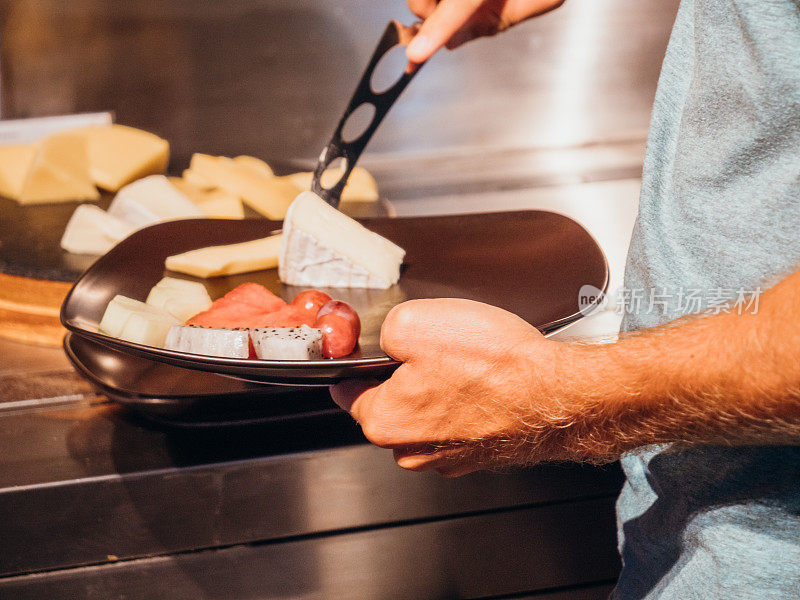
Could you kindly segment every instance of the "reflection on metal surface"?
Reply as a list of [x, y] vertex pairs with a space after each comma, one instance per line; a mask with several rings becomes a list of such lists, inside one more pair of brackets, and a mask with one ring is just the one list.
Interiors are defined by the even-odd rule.
[[591, 121], [595, 115], [585, 109], [595, 90], [601, 89], [603, 72], [600, 58], [602, 54], [600, 33], [610, 26], [608, 13], [604, 11], [602, 2], [590, 1], [582, 4], [565, 23], [559, 50], [554, 57], [553, 64], [554, 73], [551, 86], [552, 115], [543, 128], [537, 120], [529, 124], [529, 136], [545, 140], [545, 145], [568, 145], [585, 141], [586, 132], [591, 130]]
[[[113, 109], [119, 121], [152, 130], [171, 140], [177, 165], [198, 151], [232, 155], [246, 153], [264, 157], [316, 159], [357, 80], [360, 66], [365, 64], [376, 40], [389, 18], [412, 20], [403, 2], [348, 0], [334, 2], [274, 0], [228, 0], [224, 4], [179, 0], [146, 0], [130, 3], [0, 0], [0, 36], [3, 40], [3, 115], [8, 118]], [[561, 8], [492, 39], [477, 41], [434, 57], [395, 106], [370, 145], [370, 152], [395, 154], [458, 147], [536, 147], [642, 136], [647, 126], [659, 68], [678, 0], [570, 0]]]

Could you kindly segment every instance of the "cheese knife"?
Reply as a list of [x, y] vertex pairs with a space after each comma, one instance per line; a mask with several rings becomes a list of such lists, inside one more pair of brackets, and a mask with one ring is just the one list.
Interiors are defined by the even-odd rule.
[[[358, 159], [374, 133], [394, 103], [418, 71], [420, 64], [413, 69], [407, 69], [392, 86], [382, 92], [375, 92], [372, 85], [372, 76], [381, 58], [398, 45], [406, 46], [416, 34], [420, 23], [408, 26], [392, 20], [388, 24], [328, 144], [321, 152], [314, 172], [311, 189], [334, 208], [338, 207], [343, 189]], [[343, 139], [343, 131], [351, 115], [364, 104], [372, 104], [375, 109], [370, 123], [356, 139], [348, 140]], [[342, 161], [341, 174], [334, 184], [324, 187], [321, 176], [333, 162], [341, 157]], [[326, 184], [330, 183], [326, 177]]]

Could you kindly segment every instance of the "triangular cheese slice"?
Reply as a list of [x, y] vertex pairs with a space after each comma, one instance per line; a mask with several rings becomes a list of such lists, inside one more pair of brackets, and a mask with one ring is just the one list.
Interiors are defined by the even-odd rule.
[[151, 133], [131, 127], [115, 124], [104, 126], [89, 127], [74, 131], [84, 136], [86, 140], [90, 174], [95, 184], [99, 187], [109, 191], [115, 192], [128, 183], [151, 174], [159, 174], [165, 172], [169, 159], [169, 142]]
[[246, 204], [269, 219], [278, 220], [283, 219], [290, 204], [298, 192], [296, 185], [284, 178], [267, 175], [265, 171], [254, 168], [252, 164], [245, 164], [240, 160], [236, 160], [225, 157], [218, 157], [201, 154], [194, 154], [188, 172], [183, 176], [195, 177], [240, 198]]
[[44, 138], [36, 146], [36, 154], [25, 178], [22, 190], [17, 198], [20, 203], [25, 204], [80, 200], [97, 200], [100, 196], [89, 175], [85, 141], [82, 136], [70, 133], [61, 133]]
[[36, 145], [25, 145], [0, 146], [0, 195], [17, 200], [22, 192], [25, 180], [36, 155]]
[[81, 204], [74, 212], [67, 225], [61, 240], [61, 247], [68, 252], [84, 254], [99, 255], [106, 253], [118, 242], [133, 232], [135, 227], [110, 215], [95, 205], [89, 204]]
[[387, 288], [397, 282], [405, 252], [402, 248], [368, 229], [329, 205], [313, 192], [302, 192], [292, 203], [284, 220], [281, 250], [279, 261], [279, 275], [282, 282], [290, 285], [320, 287], [340, 287]]

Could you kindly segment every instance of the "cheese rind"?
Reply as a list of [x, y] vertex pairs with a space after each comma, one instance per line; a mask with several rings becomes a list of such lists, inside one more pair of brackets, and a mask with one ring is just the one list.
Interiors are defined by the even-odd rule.
[[207, 247], [168, 257], [165, 262], [165, 267], [169, 270], [203, 278], [236, 274], [272, 268], [278, 266], [278, 259], [281, 248], [281, 235], [275, 235], [269, 237], [237, 244]]
[[324, 287], [343, 287], [388, 288], [399, 280], [400, 269], [405, 253], [403, 249], [330, 206], [313, 192], [302, 192], [290, 206], [284, 221], [279, 264], [279, 275], [282, 282], [290, 285]]
[[100, 255], [106, 253], [118, 242], [132, 233], [136, 228], [132, 225], [113, 216], [93, 204], [82, 204], [75, 209], [66, 227], [60, 243], [61, 247], [68, 252], [84, 254]]
[[169, 142], [151, 133], [131, 127], [115, 125], [90, 127], [74, 130], [86, 139], [90, 175], [98, 187], [115, 192], [128, 183], [148, 175], [164, 173], [169, 160]]
[[143, 227], [163, 221], [190, 218], [202, 217], [203, 213], [191, 200], [182, 193], [163, 175], [151, 175], [127, 185], [119, 191], [109, 207], [108, 213], [138, 227]]

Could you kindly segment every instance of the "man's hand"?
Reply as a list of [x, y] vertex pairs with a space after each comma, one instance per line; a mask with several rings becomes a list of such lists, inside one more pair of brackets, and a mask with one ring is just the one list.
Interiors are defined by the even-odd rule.
[[394, 449], [397, 462], [403, 467], [411, 470], [436, 469], [444, 474], [457, 475], [478, 469], [552, 458], [552, 449], [545, 455], [537, 456], [555, 421], [562, 419], [567, 410], [552, 400], [552, 389], [542, 390], [541, 381], [552, 382], [562, 344], [546, 340], [535, 328], [511, 313], [482, 303], [457, 299], [412, 300], [396, 307], [386, 317], [381, 334], [381, 344], [385, 352], [403, 363], [388, 381], [375, 387], [347, 381], [332, 388], [333, 399], [361, 423], [365, 436], [376, 445]]
[[552, 10], [563, 4], [564, 0], [408, 0], [409, 9], [424, 21], [418, 33], [407, 47], [407, 57], [412, 64], [420, 64], [427, 61], [442, 45], [452, 49], [470, 40], [480, 37], [493, 35], [525, 20]]
[[480, 303], [458, 299], [420, 300], [403, 303], [390, 312], [383, 325], [381, 342], [385, 352], [403, 362], [388, 381], [373, 387], [349, 380], [331, 388], [333, 399], [359, 421], [367, 438], [379, 446], [393, 449], [399, 466], [414, 470], [434, 469], [446, 475], [459, 475], [479, 469], [557, 460], [610, 461], [628, 450], [650, 444], [675, 442], [736, 445], [800, 444], [800, 270], [784, 279], [761, 296], [757, 312], [733, 311], [712, 316], [691, 317], [626, 337], [614, 344], [587, 346], [545, 340], [534, 328], [509, 312]]

